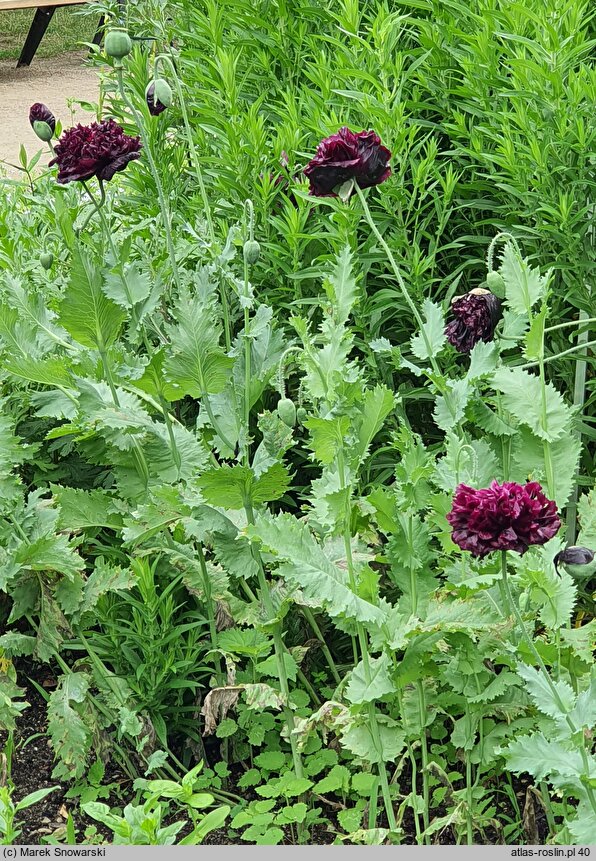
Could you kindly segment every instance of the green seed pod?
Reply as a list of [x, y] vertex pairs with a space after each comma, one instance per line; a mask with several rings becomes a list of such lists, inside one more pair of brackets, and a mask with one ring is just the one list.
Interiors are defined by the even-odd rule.
[[45, 270], [49, 270], [52, 266], [54, 257], [51, 252], [42, 252], [40, 256], [40, 261], [41, 265]]
[[297, 421], [302, 425], [308, 417], [308, 411], [303, 407], [298, 407], [296, 413]]
[[278, 416], [287, 427], [291, 428], [295, 426], [297, 414], [296, 408], [292, 400], [287, 398], [282, 398], [278, 401], [277, 408]]
[[499, 298], [504, 298], [504, 281], [502, 276], [498, 272], [493, 270], [487, 274], [486, 281], [487, 288], [495, 295]]
[[249, 265], [255, 264], [258, 260], [260, 255], [260, 246], [258, 242], [254, 240], [249, 240], [245, 242], [243, 247], [244, 257], [246, 261]]
[[132, 49], [132, 41], [127, 31], [122, 29], [109, 30], [105, 37], [105, 52], [107, 56], [117, 59], [121, 59], [129, 54]]

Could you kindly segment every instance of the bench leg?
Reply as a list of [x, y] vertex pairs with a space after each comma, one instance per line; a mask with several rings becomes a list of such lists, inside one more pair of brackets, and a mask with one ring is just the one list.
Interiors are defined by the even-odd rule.
[[48, 7], [37, 9], [20, 56], [16, 67], [29, 66], [36, 52], [42, 38], [54, 13], [56, 7]]
[[96, 32], [92, 41], [92, 45], [100, 46], [103, 38], [103, 31], [105, 24], [105, 16], [101, 15]]

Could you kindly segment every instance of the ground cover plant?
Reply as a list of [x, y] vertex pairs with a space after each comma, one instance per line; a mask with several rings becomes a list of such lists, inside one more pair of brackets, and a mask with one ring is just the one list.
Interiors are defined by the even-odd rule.
[[[466, 5], [357, 3], [212, 2], [130, 6], [126, 22], [109, 8], [105, 46], [93, 59], [102, 78], [102, 98], [85, 126], [65, 130], [49, 105], [25, 106], [42, 149], [22, 157], [23, 181], [4, 182], [12, 205], [0, 214], [2, 393], [0, 513], [0, 718], [4, 732], [0, 771], [0, 834], [5, 843], [19, 841], [25, 813], [58, 797], [63, 821], [37, 835], [48, 842], [185, 843], [596, 843], [594, 551], [596, 547], [591, 282], [593, 271], [593, 15], [586, 4], [479, 2]], [[49, 744], [51, 779], [32, 794], [19, 791], [18, 762], [38, 736]], [[22, 733], [33, 694], [44, 713], [40, 736]]]

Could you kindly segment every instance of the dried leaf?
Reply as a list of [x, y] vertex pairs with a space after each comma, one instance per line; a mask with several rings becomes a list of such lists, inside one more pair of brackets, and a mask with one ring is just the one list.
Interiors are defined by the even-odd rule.
[[240, 686], [234, 686], [232, 687], [221, 687], [212, 689], [208, 694], [201, 710], [201, 714], [205, 720], [204, 736], [213, 734], [221, 721], [225, 719], [230, 709], [234, 708], [244, 687]]

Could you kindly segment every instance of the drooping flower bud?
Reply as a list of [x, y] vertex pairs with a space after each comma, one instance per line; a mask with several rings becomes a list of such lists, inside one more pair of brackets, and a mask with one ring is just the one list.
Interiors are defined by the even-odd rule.
[[163, 112], [166, 108], [171, 107], [173, 100], [173, 96], [172, 91], [168, 83], [163, 79], [157, 79], [148, 85], [146, 92], [146, 101], [149, 111], [152, 116], [157, 116]]
[[451, 310], [455, 319], [446, 326], [445, 334], [449, 342], [461, 353], [469, 353], [479, 341], [489, 342], [492, 338], [496, 327], [501, 317], [501, 304], [499, 299], [488, 290], [481, 288], [475, 288], [464, 295], [457, 297], [452, 301]]
[[504, 280], [501, 274], [494, 270], [492, 270], [487, 274], [486, 281], [487, 288], [494, 294], [499, 297], [503, 297], [505, 286]]
[[555, 555], [553, 562], [556, 570], [559, 574], [559, 565], [563, 565], [572, 576], [579, 580], [587, 580], [596, 570], [596, 566], [595, 553], [588, 548], [576, 546], [572, 546], [566, 548]]
[[36, 103], [31, 106], [29, 113], [29, 121], [35, 133], [39, 139], [45, 142], [49, 142], [52, 138], [55, 132], [56, 122], [54, 115], [46, 105], [42, 103]]
[[249, 265], [253, 265], [258, 261], [260, 254], [260, 247], [259, 243], [255, 240], [247, 240], [244, 244], [243, 249], [244, 257], [246, 261]]
[[117, 29], [113, 29], [107, 32], [105, 38], [105, 52], [107, 56], [120, 60], [131, 52], [132, 48], [132, 41], [127, 31], [121, 27]]
[[296, 422], [296, 408], [294, 402], [290, 399], [286, 398], [282, 398], [278, 401], [277, 408], [277, 412], [279, 417], [286, 426], [290, 428], [294, 427]]

